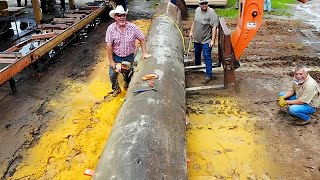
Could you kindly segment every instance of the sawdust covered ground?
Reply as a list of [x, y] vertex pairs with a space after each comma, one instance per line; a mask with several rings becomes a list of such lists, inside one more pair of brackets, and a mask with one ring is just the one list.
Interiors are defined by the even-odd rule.
[[[278, 93], [287, 89], [291, 79], [293, 67], [298, 63], [304, 63], [312, 68], [311, 74], [319, 83], [319, 46], [315, 42], [319, 41], [319, 33], [314, 27], [294, 20], [286, 20], [267, 17], [264, 21], [261, 29], [256, 36], [241, 58], [241, 66], [236, 72], [237, 82], [236, 86], [227, 90], [213, 91], [208, 90], [198, 93], [189, 93], [187, 101], [189, 125], [187, 127], [188, 157], [190, 161], [188, 167], [190, 179], [320, 179], [320, 158], [319, 153], [320, 143], [319, 139], [320, 131], [320, 126], [316, 123], [301, 127], [291, 125], [294, 118], [280, 112], [275, 102]], [[204, 77], [204, 72], [186, 72], [187, 87], [199, 86]], [[215, 69], [214, 74], [217, 79], [210, 84], [223, 84], [221, 69]], [[235, 27], [235, 21], [228, 20], [228, 27]], [[189, 21], [183, 26], [187, 29]]]
[[[319, 166], [320, 159], [319, 124], [313, 124], [302, 127], [295, 127], [289, 122], [294, 119], [280, 113], [274, 102], [278, 92], [287, 89], [292, 69], [296, 63], [302, 62], [310, 66], [313, 70], [312, 74], [320, 81], [318, 65], [319, 59], [319, 48], [315, 42], [319, 41], [319, 34], [314, 27], [292, 20], [285, 20], [267, 18], [257, 35], [245, 52], [241, 59], [242, 65], [236, 72], [237, 80], [236, 87], [220, 91], [205, 91], [198, 94], [194, 93], [187, 96], [187, 101], [189, 124], [187, 130], [188, 157], [190, 161], [188, 168], [190, 179], [320, 179]], [[45, 71], [39, 76], [35, 75], [27, 80], [23, 79], [26, 73], [31, 71], [31, 67], [18, 76], [18, 80], [25, 81], [19, 88], [19, 94], [15, 96], [10, 96], [0, 103], [0, 140], [1, 144], [0, 155], [0, 177], [12, 177], [12, 179], [73, 179], [86, 179], [82, 174], [85, 168], [94, 168], [124, 96], [124, 91], [119, 98], [103, 98], [110, 89], [108, 77], [106, 55], [102, 38], [109, 22], [106, 22], [89, 34], [89, 38], [76, 43], [55, 60], [46, 66]], [[203, 72], [192, 72], [187, 74], [187, 86], [199, 86], [204, 77]], [[222, 84], [222, 77], [221, 70], [215, 70], [217, 78], [212, 84]], [[8, 86], [2, 86], [1, 95], [8, 91]], [[236, 22], [228, 20], [228, 27], [234, 27]], [[185, 22], [184, 28], [188, 29], [189, 22]]]
[[[41, 85], [31, 92], [25, 92], [16, 96], [5, 99], [4, 102], [12, 100], [20, 100], [17, 98], [26, 98], [31, 104], [21, 104], [30, 111], [16, 114], [16, 113], [22, 110], [17, 109], [10, 114], [6, 114], [5, 119], [10, 119], [4, 127], [2, 138], [2, 144], [6, 146], [2, 151], [9, 154], [1, 156], [4, 158], [1, 163], [1, 170], [2, 178], [19, 179], [91, 179], [83, 175], [84, 170], [89, 169], [95, 169], [100, 156], [125, 95], [125, 91], [115, 98], [108, 94], [111, 90], [111, 85], [108, 77], [108, 63], [105, 48], [105, 43], [100, 39], [105, 33], [106, 26], [112, 21], [107, 21], [98, 28], [89, 39], [75, 43], [73, 47], [66, 49], [70, 53], [63, 54], [55, 65], [60, 66], [58, 71], [48, 69], [41, 77]], [[146, 35], [149, 28], [143, 24], [150, 24], [150, 20], [138, 20], [133, 22], [142, 28], [141, 29]], [[15, 141], [9, 137], [13, 134], [25, 142]], [[31, 86], [38, 86], [38, 80], [31, 80]], [[38, 96], [48, 96], [43, 99]], [[5, 113], [6, 108], [1, 108]], [[38, 92], [45, 90], [44, 93]]]

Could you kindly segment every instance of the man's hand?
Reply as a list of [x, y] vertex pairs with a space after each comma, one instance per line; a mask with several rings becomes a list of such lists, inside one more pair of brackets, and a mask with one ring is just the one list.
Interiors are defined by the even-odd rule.
[[142, 58], [142, 59], [146, 59], [151, 57], [151, 55], [147, 53], [143, 53]]
[[211, 42], [210, 40], [209, 47], [213, 47], [214, 45], [214, 41], [212, 40]]
[[189, 36], [190, 39], [193, 39], [193, 35], [192, 31], [190, 31]]
[[115, 69], [116, 65], [117, 64], [113, 61], [110, 61], [109, 65], [114, 69]]
[[277, 103], [276, 103], [278, 107], [284, 107], [288, 106], [288, 104], [284, 98], [283, 96], [280, 96], [277, 101]]

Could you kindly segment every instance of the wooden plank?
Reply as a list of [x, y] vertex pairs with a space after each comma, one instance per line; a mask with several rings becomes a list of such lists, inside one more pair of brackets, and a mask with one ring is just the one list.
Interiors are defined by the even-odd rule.
[[196, 69], [205, 68], [205, 64], [200, 64], [202, 65], [187, 66], [186, 65], [185, 70], [192, 69]]
[[206, 86], [192, 87], [186, 88], [186, 90], [185, 88], [186, 92], [191, 91], [204, 90], [209, 89], [213, 89], [220, 90], [225, 89], [224, 85], [222, 84], [223, 85], [218, 85]]
[[65, 25], [57, 24], [59, 25], [45, 24], [41, 24], [43, 25], [39, 25], [38, 28], [43, 29], [66, 29], [70, 26], [69, 25]]
[[80, 19], [86, 16], [84, 15], [86, 14], [64, 14], [64, 17], [71, 18], [80, 18]]
[[73, 23], [77, 21], [79, 21], [79, 19], [77, 18], [55, 18], [54, 17], [53, 22], [58, 23]]
[[70, 10], [71, 15], [72, 14], [76, 13], [77, 14], [91, 14], [89, 13], [93, 12], [93, 10]]
[[66, 30], [52, 30], [54, 33], [59, 34], [65, 31]]
[[9, 7], [5, 10], [8, 10], [10, 12], [14, 12], [18, 11], [25, 10], [25, 7]]
[[16, 59], [2, 58], [0, 58], [0, 63], [3, 64], [10, 64], [15, 62], [16, 61], [18, 60]]
[[[187, 66], [185, 66], [185, 70], [194, 69], [201, 69], [206, 67], [205, 64], [201, 64], [201, 65]], [[212, 68], [219, 67], [220, 67], [220, 65], [215, 63], [213, 63], [212, 66]]]
[[0, 58], [18, 58], [22, 57], [22, 56], [21, 52], [0, 52]]
[[32, 34], [31, 39], [35, 40], [36, 39], [48, 39], [53, 37], [57, 35], [57, 33], [53, 32], [51, 33], [39, 34], [33, 35]]

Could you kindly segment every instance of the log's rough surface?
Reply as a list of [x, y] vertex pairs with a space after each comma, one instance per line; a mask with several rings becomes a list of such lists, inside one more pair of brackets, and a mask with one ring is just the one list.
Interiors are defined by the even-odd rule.
[[[178, 28], [181, 26], [181, 17], [180, 12], [177, 7], [168, 2], [160, 3], [150, 27], [147, 43], [147, 48], [152, 57], [146, 60], [140, 60], [131, 83], [125, 100], [120, 110], [106, 145], [101, 156], [93, 178], [98, 180], [121, 179], [125, 180], [156, 179], [187, 179], [186, 146], [185, 107], [185, 78], [183, 60], [183, 44], [182, 35]], [[142, 76], [151, 73], [157, 74], [159, 78], [154, 80], [157, 91], [148, 91], [134, 95], [133, 91], [148, 88], [145, 81], [142, 81]]]

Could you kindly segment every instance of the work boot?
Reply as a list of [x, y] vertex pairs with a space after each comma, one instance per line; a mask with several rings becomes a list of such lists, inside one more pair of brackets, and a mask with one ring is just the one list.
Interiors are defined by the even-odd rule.
[[320, 116], [317, 111], [316, 113], [312, 114], [311, 117], [311, 123], [316, 124], [317, 124]]
[[112, 96], [115, 97], [119, 94], [121, 93], [121, 89], [119, 88], [114, 90], [113, 89]]
[[287, 114], [289, 114], [289, 106], [284, 106], [286, 107], [280, 107], [280, 112]]
[[309, 124], [311, 121], [311, 117], [310, 119], [306, 121], [301, 119], [297, 119], [297, 120], [293, 122], [293, 125], [297, 126], [301, 126]]
[[210, 83], [209, 82], [213, 79], [210, 77], [206, 77], [204, 81], [201, 82], [204, 84]]

